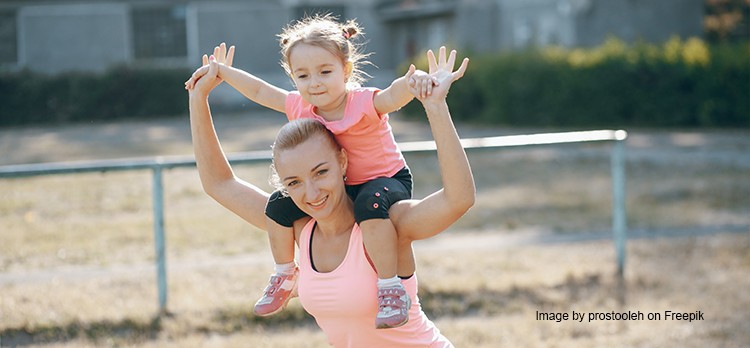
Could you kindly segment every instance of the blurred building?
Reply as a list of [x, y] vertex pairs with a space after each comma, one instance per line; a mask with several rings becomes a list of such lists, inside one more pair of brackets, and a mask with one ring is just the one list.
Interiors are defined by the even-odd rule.
[[307, 13], [327, 11], [345, 18], [356, 18], [365, 27], [366, 50], [374, 53], [370, 60], [380, 69], [373, 75], [384, 79], [371, 81], [375, 86], [391, 79], [398, 65], [429, 48], [436, 48], [443, 44], [473, 52], [482, 52], [520, 49], [532, 46], [554, 44], [570, 47], [598, 45], [610, 34], [627, 41], [642, 40], [661, 43], [674, 35], [685, 37], [702, 35], [703, 0], [336, 0], [219, 0], [215, 1], [141, 0], [32, 0], [20, 1], [0, 0], [0, 69], [6, 71], [27, 68], [34, 71], [54, 74], [67, 71], [102, 71], [114, 65], [161, 67], [196, 67], [200, 62], [200, 56], [222, 41], [238, 46], [234, 64], [272, 82], [283, 83], [287, 80], [278, 64], [279, 56], [276, 35], [286, 23]]

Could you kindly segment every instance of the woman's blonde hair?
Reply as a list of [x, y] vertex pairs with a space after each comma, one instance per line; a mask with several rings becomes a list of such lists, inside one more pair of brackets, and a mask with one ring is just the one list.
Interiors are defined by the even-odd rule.
[[361, 85], [369, 75], [361, 70], [363, 65], [370, 64], [366, 59], [369, 55], [361, 52], [361, 45], [354, 43], [353, 38], [365, 34], [355, 20], [349, 20], [344, 23], [339, 23], [336, 17], [330, 14], [316, 15], [303, 18], [286, 26], [278, 36], [282, 55], [281, 65], [290, 77], [291, 76], [290, 55], [292, 49], [298, 44], [303, 43], [320, 47], [339, 58], [344, 66], [351, 64], [352, 70], [346, 83]]
[[290, 121], [281, 127], [272, 146], [272, 156], [271, 173], [269, 181], [274, 188], [280, 190], [283, 195], [287, 193], [276, 170], [275, 162], [281, 151], [286, 150], [293, 149], [307, 140], [316, 136], [321, 136], [324, 141], [327, 141], [331, 148], [340, 154], [342, 148], [335, 138], [332, 132], [328, 129], [320, 122], [314, 119], [308, 118], [303, 118]]

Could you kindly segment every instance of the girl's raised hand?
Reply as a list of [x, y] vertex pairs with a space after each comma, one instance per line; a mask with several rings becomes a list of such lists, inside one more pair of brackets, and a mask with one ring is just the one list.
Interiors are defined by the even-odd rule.
[[405, 76], [408, 82], [409, 88], [413, 95], [421, 99], [431, 95], [433, 86], [437, 86], [438, 84], [437, 79], [423, 71], [415, 69], [417, 68], [412, 64], [409, 69]]
[[[235, 46], [232, 46], [227, 49], [226, 44], [222, 42], [220, 45], [215, 47], [213, 54], [215, 64], [222, 64], [228, 66], [232, 66], [233, 62], [233, 58], [235, 50]], [[185, 90], [192, 90], [199, 79], [208, 73], [210, 61], [208, 56], [204, 54], [202, 58], [202, 66], [195, 71], [190, 78], [185, 83]], [[217, 86], [221, 81], [220, 77]]]

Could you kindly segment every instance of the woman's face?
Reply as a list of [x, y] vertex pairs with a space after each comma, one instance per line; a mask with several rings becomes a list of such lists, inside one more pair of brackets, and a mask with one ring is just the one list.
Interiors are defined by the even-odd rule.
[[300, 43], [293, 47], [289, 55], [289, 62], [292, 78], [303, 99], [321, 110], [334, 110], [345, 102], [347, 78], [350, 72], [345, 64], [336, 56], [327, 50], [315, 45]]
[[279, 151], [274, 161], [275, 167], [281, 181], [291, 198], [301, 210], [317, 220], [325, 219], [338, 211], [348, 197], [346, 193], [343, 178], [345, 174], [347, 163], [346, 156], [343, 150], [337, 151], [323, 135], [317, 135], [310, 138], [293, 148]]

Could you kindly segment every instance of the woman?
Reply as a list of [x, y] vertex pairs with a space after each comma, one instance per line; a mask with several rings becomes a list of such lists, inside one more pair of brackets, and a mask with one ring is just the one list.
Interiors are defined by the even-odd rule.
[[[464, 214], [474, 204], [475, 190], [470, 167], [452, 122], [445, 98], [452, 83], [463, 75], [468, 64], [467, 58], [454, 73], [456, 51], [447, 56], [442, 46], [437, 61], [433, 53], [428, 51], [429, 73], [438, 80], [430, 96], [423, 96], [414, 85], [410, 85], [411, 93], [421, 101], [425, 109], [436, 144], [443, 188], [423, 199], [399, 201], [390, 208], [391, 219], [398, 232], [398, 274], [403, 280], [407, 292], [390, 294], [388, 301], [410, 301], [408, 324], [390, 330], [376, 330], [372, 324], [372, 317], [378, 310], [377, 302], [368, 300], [376, 290], [377, 275], [363, 247], [361, 232], [355, 222], [352, 202], [345, 190], [344, 177], [347, 166], [346, 151], [337, 145], [331, 134], [311, 121], [295, 121], [283, 126], [274, 145], [273, 164], [280, 184], [292, 199], [310, 218], [298, 220], [293, 227], [300, 254], [299, 296], [304, 308], [313, 315], [332, 345], [339, 347], [391, 347], [404, 346], [427, 347], [448, 347], [452, 345], [422, 312], [417, 295], [416, 268], [412, 246], [413, 241], [428, 238], [444, 230]], [[236, 178], [222, 150], [214, 129], [207, 97], [220, 82], [213, 68], [190, 89], [190, 115], [194, 149], [200, 177], [205, 191], [218, 202], [253, 225], [265, 230], [267, 221], [263, 212], [269, 195], [255, 186]], [[214, 51], [220, 61], [227, 60], [226, 53]], [[204, 55], [204, 66], [209, 60]]]

